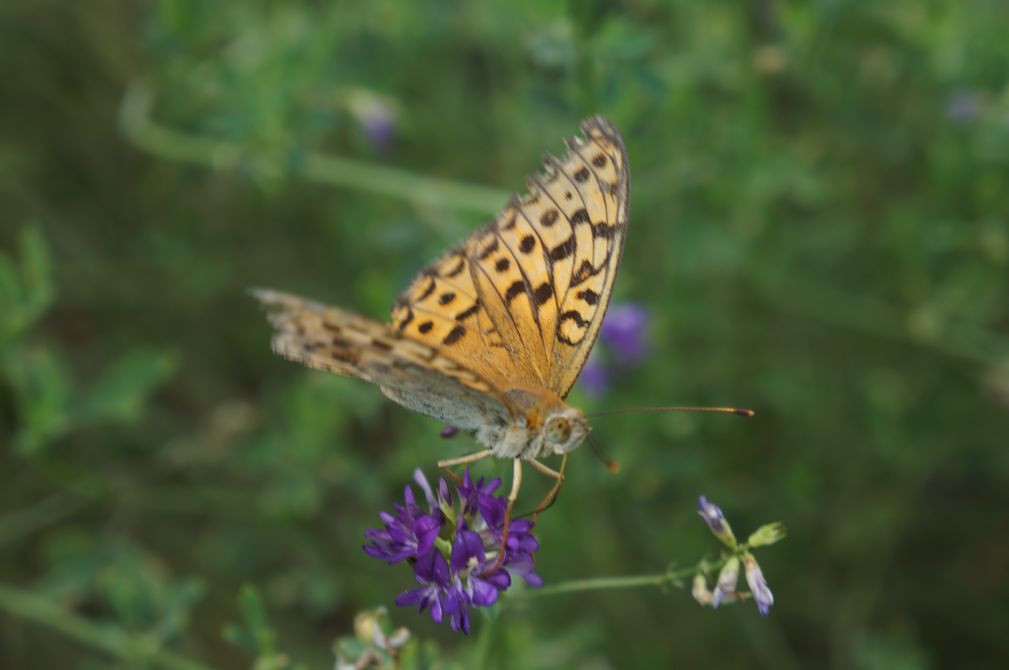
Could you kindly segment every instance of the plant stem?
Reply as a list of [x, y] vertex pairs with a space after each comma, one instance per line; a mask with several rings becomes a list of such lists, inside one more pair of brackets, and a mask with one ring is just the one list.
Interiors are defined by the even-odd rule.
[[421, 205], [449, 207], [491, 215], [496, 214], [511, 195], [497, 189], [447, 180], [420, 176], [408, 171], [367, 162], [307, 152], [294, 161], [281, 155], [251, 151], [239, 145], [159, 126], [152, 118], [153, 94], [143, 85], [134, 82], [127, 90], [120, 107], [120, 124], [127, 138], [139, 148], [163, 158], [202, 165], [216, 169], [242, 169], [256, 176], [271, 179], [281, 178], [289, 174], [332, 185], [356, 189], [404, 199]]
[[702, 561], [696, 565], [678, 570], [671, 570], [664, 573], [649, 575], [609, 577], [573, 580], [534, 590], [522, 591], [526, 597], [542, 597], [582, 591], [602, 590], [654, 586], [674, 585], [683, 580], [691, 577], [699, 571], [707, 572], [720, 567], [724, 560], [717, 563], [709, 563]]
[[99, 649], [132, 665], [145, 664], [170, 670], [210, 670], [209, 666], [198, 663], [159, 648], [155, 645], [121, 631], [100, 626], [84, 618], [60, 608], [44, 598], [0, 583], [0, 610], [11, 616], [48, 627], [93, 648]]

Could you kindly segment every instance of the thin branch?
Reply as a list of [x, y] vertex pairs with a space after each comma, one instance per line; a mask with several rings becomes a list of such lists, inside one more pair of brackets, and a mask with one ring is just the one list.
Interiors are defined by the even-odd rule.
[[156, 644], [114, 629], [99, 626], [87, 619], [65, 610], [37, 595], [5, 585], [0, 584], [0, 610], [10, 616], [45, 626], [88, 646], [103, 651], [132, 665], [141, 663], [169, 670], [211, 670], [210, 667], [159, 648]]
[[128, 87], [120, 107], [120, 124], [127, 138], [136, 146], [159, 157], [223, 170], [239, 168], [258, 177], [277, 178], [294, 175], [322, 183], [404, 199], [419, 205], [448, 207], [491, 215], [496, 214], [511, 195], [496, 189], [441, 179], [420, 176], [408, 171], [358, 160], [330, 156], [308, 152], [288, 171], [281, 167], [292, 163], [282, 156], [248, 150], [236, 144], [175, 130], [157, 124], [152, 115], [154, 96], [146, 86], [135, 82]]
[[543, 597], [575, 592], [644, 587], [648, 586], [659, 587], [669, 585], [676, 585], [680, 582], [691, 577], [699, 571], [707, 573], [720, 567], [724, 560], [718, 563], [710, 563], [703, 561], [699, 564], [678, 570], [671, 570], [660, 574], [595, 578], [567, 581], [555, 585], [533, 590], [526, 590], [521, 593], [527, 597]]

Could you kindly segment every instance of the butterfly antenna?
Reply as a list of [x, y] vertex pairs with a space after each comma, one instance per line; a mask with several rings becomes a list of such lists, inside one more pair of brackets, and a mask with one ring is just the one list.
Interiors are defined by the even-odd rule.
[[644, 413], [679, 411], [699, 412], [729, 414], [745, 417], [753, 417], [757, 413], [751, 409], [732, 407], [708, 407], [686, 406], [654, 406], [652, 407], [638, 407], [608, 410], [591, 413], [586, 415], [588, 417], [596, 417], [617, 414]]
[[599, 445], [592, 439], [591, 435], [587, 435], [587, 440], [594, 454], [604, 462], [607, 468], [611, 473], [616, 474], [620, 472], [621, 468], [618, 462], [608, 457]]

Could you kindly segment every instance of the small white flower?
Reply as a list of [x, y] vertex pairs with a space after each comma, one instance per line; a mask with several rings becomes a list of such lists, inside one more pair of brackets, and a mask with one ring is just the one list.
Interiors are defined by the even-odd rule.
[[743, 554], [743, 560], [747, 581], [761, 615], [767, 616], [774, 601], [773, 595], [767, 584], [760, 567], [754, 557], [750, 553]]
[[716, 608], [723, 602], [730, 602], [735, 599], [735, 595], [739, 573], [739, 559], [734, 556], [727, 560], [719, 574], [716, 586], [713, 593], [712, 604]]

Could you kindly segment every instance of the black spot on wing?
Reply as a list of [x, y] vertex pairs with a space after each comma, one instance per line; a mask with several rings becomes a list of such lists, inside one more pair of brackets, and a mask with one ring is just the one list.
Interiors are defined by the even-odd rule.
[[521, 241], [519, 247], [520, 251], [525, 254], [530, 254], [534, 250], [536, 243], [536, 238], [532, 235], [526, 235]]
[[464, 270], [465, 266], [465, 261], [463, 258], [459, 258], [456, 266], [445, 275], [448, 278], [452, 278], [460, 274]]
[[421, 294], [416, 298], [416, 302], [421, 302], [431, 295], [434, 291], [436, 287], [436, 282], [434, 278], [430, 278], [430, 283]]
[[563, 332], [563, 326], [565, 322], [570, 321], [574, 322], [579, 328], [585, 328], [590, 325], [590, 321], [584, 319], [578, 311], [570, 310], [563, 313], [558, 320], [556, 331], [557, 338], [561, 341], [570, 346], [577, 346], [581, 340], [574, 341], [567, 337]]
[[466, 332], [466, 328], [460, 325], [456, 325], [443, 340], [444, 345], [450, 346], [462, 339]]
[[511, 284], [507, 290], [505, 296], [506, 303], [508, 304], [519, 295], [525, 292], [525, 283], [521, 280], [517, 280]]
[[407, 307], [407, 312], [406, 316], [402, 319], [398, 326], [398, 331], [403, 332], [404, 330], [414, 318], [414, 314], [413, 310]]
[[583, 183], [589, 179], [590, 173], [589, 169], [587, 167], [583, 167], [574, 174], [573, 176], [576, 181], [580, 183]]
[[577, 245], [576, 240], [574, 235], [572, 235], [566, 240], [549, 251], [549, 257], [551, 261], [556, 262], [565, 259], [574, 253]]
[[[373, 339], [371, 343], [374, 348], [384, 351], [391, 351], [393, 347], [391, 344], [381, 340]], [[343, 346], [349, 346], [349, 341], [348, 343]]]
[[454, 301], [456, 296], [454, 292], [449, 291], [440, 295], [438, 301], [440, 305], [444, 306], [449, 304]]
[[540, 219], [541, 226], [548, 227], [553, 226], [559, 218], [559, 212], [555, 209], [550, 209], [543, 213]]
[[584, 223], [591, 224], [591, 221], [588, 213], [585, 208], [581, 208], [573, 213], [571, 217], [571, 222], [572, 226]]
[[609, 225], [605, 223], [600, 223], [592, 225], [592, 233], [594, 238], [604, 238], [608, 240], [614, 239], [622, 227], [619, 225]]
[[429, 320], [419, 324], [418, 329], [423, 335], [431, 331], [434, 325], [432, 321]]
[[544, 304], [553, 296], [553, 290], [551, 284], [548, 282], [544, 282], [533, 292], [534, 299], [537, 306]]
[[499, 247], [499, 242], [496, 236], [491, 243], [486, 247], [482, 250], [478, 256], [478, 260], [485, 260], [496, 251]]
[[495, 269], [500, 273], [506, 272], [510, 267], [510, 263], [509, 259], [505, 258], [499, 258], [495, 264]]
[[475, 303], [469, 308], [460, 313], [455, 316], [455, 320], [461, 322], [474, 315], [479, 311], [479, 304]]
[[607, 269], [609, 263], [605, 262], [600, 268], [595, 268], [589, 260], [583, 260], [582, 264], [575, 273], [570, 286], [574, 286], [579, 284]]

